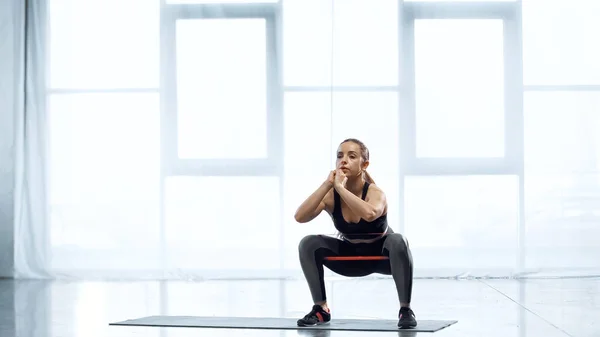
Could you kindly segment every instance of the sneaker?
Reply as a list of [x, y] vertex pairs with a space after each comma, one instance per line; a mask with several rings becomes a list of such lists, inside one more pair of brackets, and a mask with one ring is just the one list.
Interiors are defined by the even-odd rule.
[[411, 308], [402, 307], [399, 312], [399, 316], [398, 327], [401, 328], [413, 328], [417, 326], [417, 323], [415, 315]]
[[298, 326], [312, 326], [319, 325], [327, 323], [331, 320], [331, 315], [328, 309], [326, 312], [320, 305], [314, 305], [311, 311], [301, 319], [297, 321]]

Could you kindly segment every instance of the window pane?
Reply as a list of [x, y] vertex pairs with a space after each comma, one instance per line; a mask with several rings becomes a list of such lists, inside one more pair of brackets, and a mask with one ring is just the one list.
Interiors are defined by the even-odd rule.
[[285, 66], [284, 84], [290, 86], [367, 85], [398, 85], [398, 14], [397, 1], [379, 0], [346, 0], [342, 1], [322, 0], [285, 0], [284, 5], [284, 48]]
[[380, 0], [334, 0], [333, 7], [333, 81], [333, 85], [398, 85], [398, 1]]
[[[53, 251], [53, 267], [60, 269], [135, 269], [156, 268], [159, 260], [157, 256], [159, 237], [159, 191], [160, 153], [159, 100], [158, 94], [74, 94], [70, 95], [52, 95], [49, 102], [50, 162], [50, 210], [51, 236]], [[139, 239], [143, 232], [143, 240]]]
[[543, 1], [523, 0], [523, 41], [524, 63], [524, 84], [529, 85], [600, 85], [600, 46], [597, 42], [600, 29], [600, 2], [587, 0], [547, 0]]
[[251, 276], [253, 272], [260, 274], [259, 270], [278, 269], [280, 261], [280, 233], [281, 227], [279, 181], [279, 177], [208, 177], [182, 176], [180, 177], [168, 177], [166, 181], [166, 237], [169, 262], [169, 268], [196, 270], [212, 270], [221, 273], [237, 269], [248, 270], [247, 276]]
[[518, 178], [514, 176], [412, 176], [405, 179], [405, 219], [406, 235], [412, 249], [414, 258], [422, 269], [459, 269], [463, 272], [481, 268], [516, 268], [518, 221]]
[[598, 110], [600, 103], [600, 93], [590, 92], [525, 92], [525, 178], [527, 229], [527, 266], [533, 268], [600, 267], [597, 239], [600, 235], [600, 170], [600, 121]]
[[312, 194], [327, 178], [330, 171], [334, 168], [335, 156], [331, 149], [331, 93], [313, 93], [293, 92], [285, 94], [284, 139], [284, 220], [285, 268], [292, 269], [299, 269], [298, 250], [298, 244], [305, 235], [322, 233], [331, 234], [335, 232], [331, 219], [324, 211], [321, 216], [308, 223], [300, 224], [295, 221], [294, 216], [296, 210], [304, 200]]
[[600, 136], [598, 132], [600, 128], [600, 115], [598, 111], [600, 104], [600, 93], [594, 92], [525, 92], [524, 110], [525, 116], [525, 163], [527, 172], [556, 173], [560, 172], [591, 171], [597, 170], [600, 166]]
[[50, 33], [49, 37], [50, 65], [50, 88], [71, 88], [75, 89], [152, 87], [159, 88], [159, 47], [160, 43], [159, 24], [159, 1], [137, 0], [50, 0], [49, 7]]
[[179, 152], [180, 158], [206, 159], [229, 158], [265, 158], [267, 154], [266, 51], [266, 27], [264, 19], [203, 19], [199, 20], [177, 20], [177, 65]]
[[288, 86], [300, 86], [304, 85], [321, 86], [327, 86], [332, 84], [331, 74], [332, 38], [332, 23], [331, 19], [332, 9], [332, 0], [284, 0], [283, 5], [283, 27], [284, 69], [284, 84]]
[[501, 20], [447, 20], [416, 20], [415, 25], [416, 99], [416, 151], [418, 157], [504, 157], [504, 131], [503, 24]]

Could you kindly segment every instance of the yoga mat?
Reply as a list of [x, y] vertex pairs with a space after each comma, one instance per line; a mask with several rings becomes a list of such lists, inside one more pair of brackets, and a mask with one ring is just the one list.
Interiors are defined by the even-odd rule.
[[418, 326], [410, 329], [398, 329], [396, 320], [370, 319], [332, 319], [329, 323], [312, 327], [301, 327], [297, 326], [297, 318], [278, 318], [256, 317], [209, 317], [187, 316], [148, 316], [150, 317], [137, 318], [108, 324], [115, 326], [141, 326], [164, 327], [183, 327], [206, 328], [252, 329], [302, 330], [310, 329], [313, 330], [334, 330], [357, 331], [394, 331], [403, 330], [418, 332], [435, 332], [458, 322], [454, 320], [418, 320]]

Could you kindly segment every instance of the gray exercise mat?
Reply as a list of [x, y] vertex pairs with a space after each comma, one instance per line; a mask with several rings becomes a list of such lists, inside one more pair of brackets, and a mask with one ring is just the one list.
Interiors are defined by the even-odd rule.
[[[302, 330], [306, 329], [319, 330], [371, 331], [396, 331], [400, 330], [397, 326], [397, 320], [369, 319], [333, 319], [327, 324], [311, 327], [297, 327], [297, 318], [278, 318], [256, 317], [209, 317], [187, 316], [150, 316], [141, 318], [128, 320], [120, 322], [111, 323], [108, 325], [127, 326], [177, 327], [214, 328], [245, 329], [266, 329], [289, 330]], [[419, 320], [417, 328], [406, 329], [406, 330], [418, 332], [435, 332], [458, 322], [454, 320]]]

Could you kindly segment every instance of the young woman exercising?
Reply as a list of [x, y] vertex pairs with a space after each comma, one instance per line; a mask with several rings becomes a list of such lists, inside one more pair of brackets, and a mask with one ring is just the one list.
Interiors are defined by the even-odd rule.
[[[296, 221], [303, 223], [311, 221], [324, 210], [331, 216], [334, 224], [340, 235], [340, 239], [322, 235], [309, 235], [303, 238], [299, 245], [299, 259], [314, 302], [312, 310], [297, 322], [299, 326], [310, 326], [327, 323], [331, 320], [331, 314], [327, 305], [324, 281], [324, 266], [338, 274], [350, 277], [365, 276], [374, 273], [392, 275], [395, 283], [400, 304], [398, 328], [411, 328], [417, 325], [416, 318], [410, 306], [412, 290], [413, 267], [412, 256], [407, 242], [401, 234], [393, 232], [387, 222], [387, 202], [384, 192], [376, 185], [366, 170], [369, 164], [369, 151], [363, 143], [356, 139], [346, 139], [340, 144], [337, 152], [336, 169], [330, 173], [326, 181], [301, 204], [295, 215]], [[350, 261], [327, 261], [324, 257], [347, 256], [366, 256], [388, 256], [388, 260]]]

